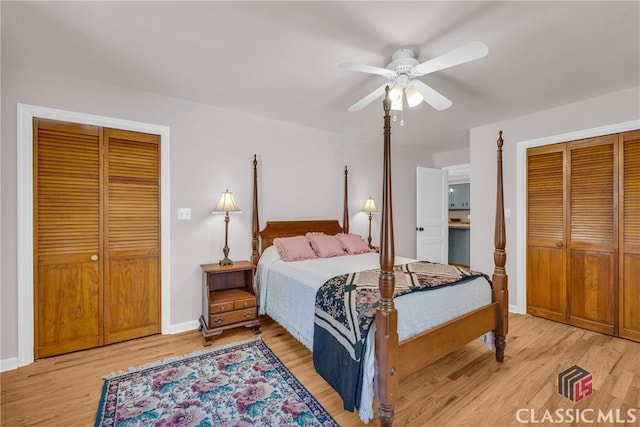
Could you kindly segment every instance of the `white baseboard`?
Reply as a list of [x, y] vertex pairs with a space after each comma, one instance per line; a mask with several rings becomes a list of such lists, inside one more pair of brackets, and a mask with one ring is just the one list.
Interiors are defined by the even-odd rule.
[[200, 325], [199, 320], [195, 320], [191, 321], [185, 322], [178, 324], [170, 325], [168, 332], [170, 334], [175, 334], [190, 331], [196, 329], [198, 329]]
[[18, 368], [18, 358], [16, 357], [12, 357], [14, 358], [4, 359], [0, 360], [0, 372], [3, 372], [16, 369]]
[[517, 314], [526, 314], [526, 309], [524, 309], [514, 304], [510, 304], [509, 307], [509, 312]]

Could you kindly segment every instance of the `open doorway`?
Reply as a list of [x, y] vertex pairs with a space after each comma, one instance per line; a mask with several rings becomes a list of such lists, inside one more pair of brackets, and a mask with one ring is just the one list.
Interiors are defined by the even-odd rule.
[[470, 171], [470, 164], [461, 164], [442, 168], [448, 173], [448, 222], [449, 226], [448, 249], [448, 258], [449, 264], [454, 264], [466, 267], [470, 266], [470, 239], [471, 217], [470, 192], [471, 188]]

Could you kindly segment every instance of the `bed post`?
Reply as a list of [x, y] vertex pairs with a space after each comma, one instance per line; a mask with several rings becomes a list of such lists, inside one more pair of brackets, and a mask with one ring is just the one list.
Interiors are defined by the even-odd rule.
[[390, 118], [389, 114], [391, 102], [389, 98], [389, 86], [385, 90], [386, 94], [383, 103], [385, 113], [384, 120], [384, 151], [383, 176], [382, 217], [380, 251], [380, 274], [379, 278], [380, 302], [376, 312], [375, 356], [376, 360], [375, 384], [379, 403], [378, 410], [380, 425], [384, 427], [389, 427], [393, 424], [394, 412], [394, 406], [398, 390], [399, 378], [396, 365], [398, 360], [399, 346], [399, 339], [397, 331], [397, 312], [394, 306], [393, 296], [395, 285], [395, 278], [393, 273], [395, 257], [394, 250], [393, 219], [392, 213], [391, 174]]
[[343, 216], [343, 225], [344, 233], [349, 233], [349, 224], [348, 201], [348, 168], [345, 164], [344, 177], [345, 175], [344, 184], [344, 193]]
[[492, 277], [493, 285], [493, 301], [498, 301], [498, 316], [496, 329], [494, 329], [496, 353], [496, 360], [501, 363], [504, 359], [504, 353], [506, 345], [506, 337], [508, 330], [508, 279], [505, 268], [506, 262], [506, 251], [505, 253], [506, 239], [504, 212], [503, 185], [502, 158], [502, 150], [503, 142], [501, 130], [497, 142], [497, 175], [496, 208], [495, 227], [494, 244], [495, 248], [494, 253], [494, 272]]
[[258, 238], [259, 232], [258, 204], [258, 194], [257, 171], [257, 157], [254, 153], [253, 168], [253, 195], [252, 238], [252, 251], [251, 262], [255, 265], [257, 265], [260, 256], [258, 248], [259, 246], [259, 242]]

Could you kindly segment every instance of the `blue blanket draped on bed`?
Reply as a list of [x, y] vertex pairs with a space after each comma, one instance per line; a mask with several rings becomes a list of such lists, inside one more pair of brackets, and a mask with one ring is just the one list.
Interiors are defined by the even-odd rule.
[[[358, 407], [360, 401], [362, 372], [363, 366], [362, 362], [368, 331], [374, 319], [379, 299], [378, 281], [380, 270], [375, 269], [361, 272], [341, 275], [328, 280], [317, 292], [315, 306], [315, 317], [313, 351], [313, 358], [315, 369], [342, 397], [345, 409], [351, 411]], [[465, 270], [456, 266], [421, 261], [394, 266], [395, 286], [394, 298], [408, 293], [427, 290], [466, 282], [477, 277], [483, 276], [491, 283], [488, 277], [481, 273]]]

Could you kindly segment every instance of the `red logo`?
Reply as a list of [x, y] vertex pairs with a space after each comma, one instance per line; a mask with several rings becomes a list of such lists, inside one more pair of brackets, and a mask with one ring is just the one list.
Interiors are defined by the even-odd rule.
[[577, 365], [573, 365], [573, 366], [563, 371], [558, 374], [558, 393], [573, 402], [578, 402], [589, 396], [593, 393], [592, 374]]

